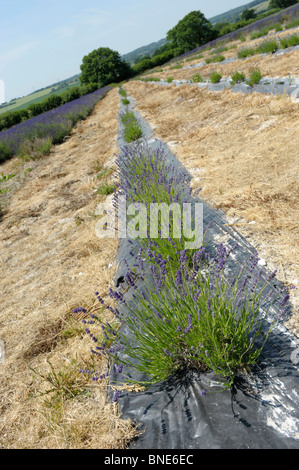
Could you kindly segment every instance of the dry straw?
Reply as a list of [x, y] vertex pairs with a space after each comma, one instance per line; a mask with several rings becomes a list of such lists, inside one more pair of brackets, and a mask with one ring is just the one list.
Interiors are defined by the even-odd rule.
[[[84, 334], [84, 327], [81, 322], [82, 314], [73, 314], [73, 308], [82, 305], [89, 311], [98, 307], [94, 302], [93, 289], [105, 296], [112, 282], [113, 268], [108, 268], [115, 260], [117, 248], [116, 241], [109, 239], [99, 240], [95, 233], [95, 207], [105, 199], [94, 192], [101, 182], [112, 182], [114, 172], [107, 172], [107, 176], [100, 180], [96, 176], [105, 166], [113, 170], [113, 161], [117, 146], [119, 98], [115, 88], [96, 106], [92, 115], [85, 121], [78, 124], [66, 142], [53, 148], [50, 155], [36, 161], [28, 161], [21, 167], [17, 158], [2, 166], [4, 173], [18, 173], [10, 182], [10, 199], [1, 223], [0, 243], [2, 272], [0, 283], [2, 306], [0, 315], [1, 337], [5, 344], [5, 363], [0, 365], [0, 393], [1, 399], [0, 448], [124, 448], [137, 433], [133, 423], [121, 419], [116, 406], [108, 403], [105, 388], [91, 387], [89, 382], [83, 380], [78, 369], [90, 362], [90, 344]], [[41, 395], [53, 387], [53, 392]]]

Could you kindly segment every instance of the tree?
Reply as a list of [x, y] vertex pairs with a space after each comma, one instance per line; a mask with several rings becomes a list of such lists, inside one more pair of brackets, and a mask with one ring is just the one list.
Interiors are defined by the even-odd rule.
[[270, 3], [270, 8], [286, 8], [297, 3], [297, 0], [271, 0]]
[[178, 23], [175, 27], [168, 31], [167, 36], [167, 40], [171, 42], [172, 47], [179, 48], [186, 52], [204, 44], [215, 38], [216, 34], [211, 24], [200, 11], [192, 11], [181, 20]]
[[118, 52], [114, 51], [109, 48], [103, 48], [103, 47], [93, 51], [89, 54], [83, 57], [82, 64], [80, 67], [81, 71], [80, 80], [81, 84], [97, 83], [101, 86], [107, 86], [109, 83], [118, 82], [131, 76], [131, 68], [126, 62], [122, 60]]
[[241, 20], [243, 20], [248, 21], [248, 20], [256, 18], [257, 14], [256, 13], [253, 9], [245, 9], [244, 11], [243, 9], [241, 16]]

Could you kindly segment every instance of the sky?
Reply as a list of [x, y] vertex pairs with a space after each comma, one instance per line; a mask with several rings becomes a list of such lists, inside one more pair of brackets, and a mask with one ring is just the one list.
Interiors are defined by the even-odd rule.
[[6, 101], [26, 95], [34, 91], [70, 77], [79, 73], [83, 57], [99, 47], [108, 47], [122, 55], [138, 48], [166, 37], [168, 31], [172, 28], [187, 14], [195, 10], [200, 10], [207, 19], [239, 6], [247, 4], [248, 0], [125, 0], [0, 0], [0, 86], [2, 86], [2, 98], [4, 88]]

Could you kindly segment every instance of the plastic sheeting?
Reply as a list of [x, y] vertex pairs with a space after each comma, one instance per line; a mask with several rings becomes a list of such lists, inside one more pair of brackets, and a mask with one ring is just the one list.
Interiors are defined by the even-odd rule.
[[[132, 449], [299, 449], [298, 347], [299, 341], [283, 324], [278, 324], [274, 329], [263, 351], [260, 362], [249, 375], [240, 374], [231, 390], [224, 390], [220, 379], [210, 372], [204, 374], [194, 370], [188, 370], [174, 375], [164, 382], [152, 386], [144, 391], [138, 392], [122, 391], [119, 400], [119, 408], [124, 418], [129, 418], [139, 423], [143, 432], [131, 445]], [[241, 265], [254, 251], [253, 247], [236, 231], [227, 225], [224, 213], [215, 210], [204, 202], [197, 198], [204, 206], [204, 227], [209, 226], [207, 242], [210, 249], [222, 242], [229, 246], [239, 243], [229, 268], [238, 274]], [[131, 244], [125, 239], [120, 241], [118, 255], [119, 267], [114, 284], [119, 285], [127, 270], [127, 262], [131, 267], [135, 263], [139, 247], [137, 240]], [[168, 154], [169, 162], [182, 171], [186, 171], [164, 143], [152, 137], [152, 131], [144, 120], [136, 113], [142, 123], [144, 134], [147, 144], [153, 147], [162, 145]], [[274, 307], [270, 311], [269, 321], [277, 313]], [[277, 289], [281, 287], [277, 281], [272, 281], [272, 288]], [[120, 135], [119, 142], [120, 147], [124, 144]], [[129, 302], [130, 292], [127, 293], [127, 302]], [[146, 380], [145, 376], [140, 376], [140, 380]], [[124, 324], [121, 330], [126, 333]], [[263, 276], [270, 274], [265, 271]], [[117, 377], [112, 378], [117, 381]]]

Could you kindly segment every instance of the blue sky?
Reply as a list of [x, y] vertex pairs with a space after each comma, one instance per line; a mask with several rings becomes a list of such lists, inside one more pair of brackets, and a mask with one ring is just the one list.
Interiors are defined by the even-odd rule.
[[167, 31], [177, 24], [185, 15], [194, 10], [199, 10], [208, 18], [239, 6], [247, 4], [249, 0], [183, 0], [105, 0], [0, 0], [0, 80], [4, 80], [6, 101], [16, 97], [24, 96], [36, 90], [79, 73], [83, 56], [100, 47], [108, 47], [117, 51], [122, 55], [135, 49], [166, 37]]

